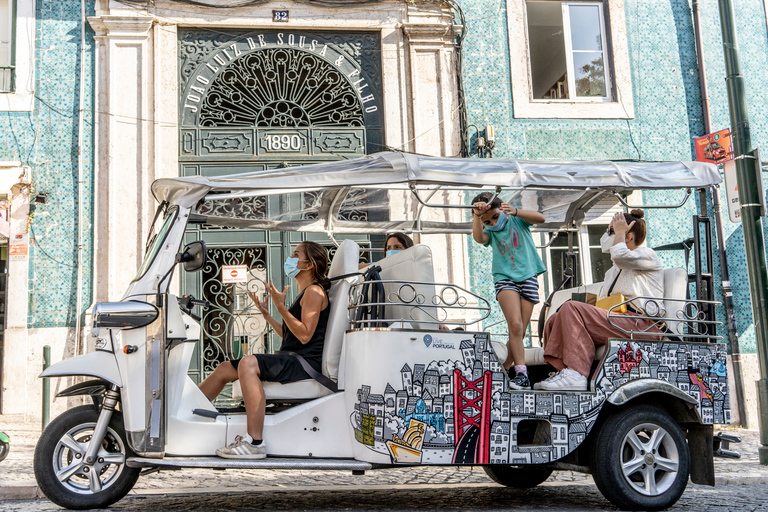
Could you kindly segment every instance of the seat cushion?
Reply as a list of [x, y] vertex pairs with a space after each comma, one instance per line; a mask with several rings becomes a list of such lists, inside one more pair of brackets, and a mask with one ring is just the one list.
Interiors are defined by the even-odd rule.
[[[530, 366], [543, 365], [547, 363], [544, 357], [544, 347], [532, 347], [530, 348], [525, 348], [525, 361], [526, 365]], [[594, 360], [598, 361], [601, 360], [606, 350], [606, 345], [601, 345], [596, 347], [595, 356]]]
[[284, 384], [273, 382], [263, 382], [263, 386], [267, 400], [288, 399], [308, 399], [317, 398], [331, 394], [332, 392], [318, 382], [312, 379], [308, 379]]

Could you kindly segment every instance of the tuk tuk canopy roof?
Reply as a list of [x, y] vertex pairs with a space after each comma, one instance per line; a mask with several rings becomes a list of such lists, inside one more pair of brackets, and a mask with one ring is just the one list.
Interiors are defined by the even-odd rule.
[[[543, 227], [550, 229], [572, 226], [584, 218], [583, 211], [601, 205], [604, 210], [619, 203], [614, 194], [642, 190], [667, 190], [708, 187], [721, 183], [720, 173], [714, 164], [695, 162], [557, 162], [431, 157], [399, 152], [383, 152], [355, 159], [221, 176], [196, 176], [160, 179], [154, 182], [152, 189], [156, 200], [193, 208], [203, 198], [196, 211], [210, 224], [275, 230], [350, 233], [376, 233], [396, 230], [432, 232], [465, 232], [472, 228], [467, 218], [444, 218], [442, 222], [409, 218], [393, 212], [392, 203], [412, 199], [423, 206], [463, 207], [479, 189], [498, 190], [501, 199], [521, 207], [541, 211], [548, 220]], [[278, 194], [301, 196], [301, 200], [287, 201], [278, 211], [266, 205], [266, 196]]]

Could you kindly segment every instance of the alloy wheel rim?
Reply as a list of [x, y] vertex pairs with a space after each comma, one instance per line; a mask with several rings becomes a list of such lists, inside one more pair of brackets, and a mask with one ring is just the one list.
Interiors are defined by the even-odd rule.
[[69, 491], [79, 494], [94, 494], [102, 491], [113, 485], [119, 478], [125, 468], [126, 450], [122, 440], [112, 428], [108, 428], [93, 464], [85, 464], [85, 454], [97, 423], [86, 423], [75, 426], [65, 433], [58, 441], [53, 453], [52, 466], [57, 480]]
[[680, 459], [678, 450], [675, 442], [671, 435], [663, 428], [653, 423], [643, 423], [634, 427], [627, 433], [622, 441], [620, 463], [623, 476], [632, 489], [646, 496], [658, 496], [663, 494], [671, 488], [675, 481], [679, 470]]

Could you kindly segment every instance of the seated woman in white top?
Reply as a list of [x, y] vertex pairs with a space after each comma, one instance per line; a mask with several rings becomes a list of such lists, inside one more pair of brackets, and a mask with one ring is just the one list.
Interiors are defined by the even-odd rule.
[[[627, 337], [626, 333], [617, 328], [653, 333], [660, 332], [650, 320], [639, 319], [633, 309], [640, 308], [640, 304], [630, 307], [623, 317], [608, 319], [606, 310], [582, 302], [568, 301], [548, 319], [544, 329], [545, 360], [559, 371], [552, 377], [534, 385], [534, 389], [555, 390], [586, 390], [588, 377], [597, 346], [604, 345], [610, 337]], [[601, 240], [604, 252], [610, 252], [613, 265], [605, 274], [606, 297], [620, 292], [627, 300], [636, 297], [663, 297], [663, 267], [654, 250], [641, 245], [647, 236], [643, 210], [635, 209], [629, 214], [617, 213], [613, 218], [608, 231]], [[612, 316], [618, 312], [614, 309]]]

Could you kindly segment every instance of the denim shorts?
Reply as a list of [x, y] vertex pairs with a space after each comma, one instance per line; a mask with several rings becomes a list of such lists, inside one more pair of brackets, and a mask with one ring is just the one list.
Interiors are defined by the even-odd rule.
[[504, 290], [511, 290], [516, 292], [522, 298], [534, 304], [540, 303], [538, 288], [538, 281], [536, 275], [520, 282], [514, 282], [510, 280], [503, 280], [496, 282], [494, 286], [497, 298], [500, 292]]

